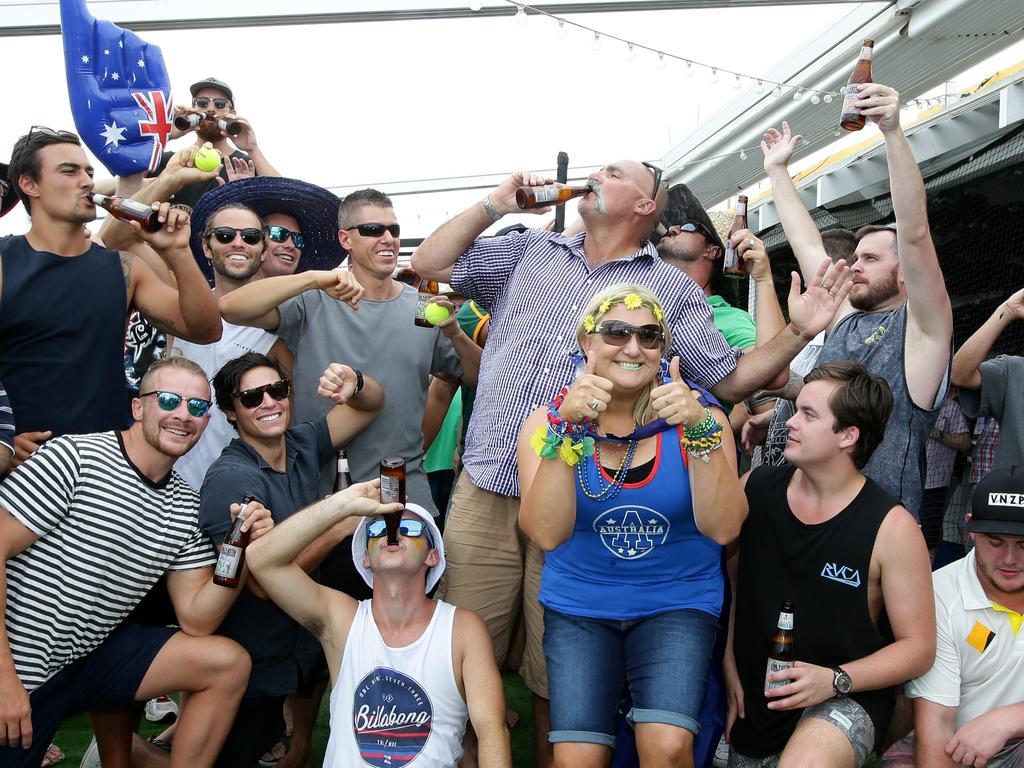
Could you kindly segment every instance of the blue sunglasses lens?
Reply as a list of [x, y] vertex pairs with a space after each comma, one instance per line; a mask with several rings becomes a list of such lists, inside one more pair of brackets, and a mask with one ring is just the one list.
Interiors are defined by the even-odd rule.
[[[410, 519], [401, 521], [399, 528], [401, 535], [405, 537], [415, 538], [424, 534], [426, 530], [426, 526], [424, 522]], [[383, 537], [386, 533], [386, 522], [383, 520], [375, 520], [370, 522], [367, 528], [367, 533], [368, 539], [378, 538]], [[431, 540], [428, 533], [428, 541]]]

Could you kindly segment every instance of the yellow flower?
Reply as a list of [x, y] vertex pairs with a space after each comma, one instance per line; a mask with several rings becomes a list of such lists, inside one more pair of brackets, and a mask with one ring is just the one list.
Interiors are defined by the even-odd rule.
[[643, 304], [643, 302], [639, 295], [635, 293], [630, 293], [625, 298], [623, 302], [628, 310], [638, 310]]
[[596, 326], [596, 323], [593, 315], [587, 315], [584, 319], [583, 325], [586, 333], [593, 333]]
[[598, 310], [598, 314], [602, 315], [608, 312], [608, 311], [612, 305], [611, 299], [607, 299], [601, 303]]
[[548, 431], [546, 426], [541, 426], [536, 430], [531, 438], [531, 445], [534, 451], [539, 455], [541, 450], [545, 447], [546, 444], [545, 437]]
[[655, 305], [653, 309], [656, 320], [660, 323], [664, 318], [664, 313], [660, 306]]
[[569, 437], [565, 437], [562, 441], [559, 450], [559, 454], [563, 461], [570, 466], [575, 466], [579, 461], [583, 452], [583, 443], [573, 444]]

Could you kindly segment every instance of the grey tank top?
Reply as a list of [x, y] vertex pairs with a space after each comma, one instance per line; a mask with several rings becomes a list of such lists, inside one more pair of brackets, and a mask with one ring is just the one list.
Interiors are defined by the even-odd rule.
[[[907, 383], [905, 367], [905, 342], [907, 318], [907, 303], [898, 308], [885, 312], [853, 312], [842, 319], [827, 337], [818, 364], [846, 360], [858, 362], [890, 384], [894, 400], [894, 406], [882, 441], [862, 471], [900, 501], [919, 520], [925, 470], [925, 444], [938, 416], [939, 407], [924, 410], [913, 403]], [[946, 371], [934, 401], [940, 404], [945, 396], [949, 380], [949, 363], [947, 359]]]

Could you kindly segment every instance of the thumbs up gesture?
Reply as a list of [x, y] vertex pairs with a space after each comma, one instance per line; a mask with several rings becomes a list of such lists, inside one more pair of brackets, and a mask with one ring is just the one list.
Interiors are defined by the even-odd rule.
[[586, 418], [596, 419], [601, 412], [606, 410], [612, 398], [613, 383], [609, 379], [596, 375], [594, 358], [590, 357], [587, 361], [585, 370], [575, 381], [569, 390], [559, 409], [559, 414], [562, 418], [572, 422], [579, 422]]
[[695, 427], [705, 419], [705, 409], [697, 399], [699, 393], [693, 390], [682, 380], [679, 357], [677, 356], [672, 359], [670, 367], [671, 382], [657, 387], [651, 393], [651, 403], [656, 415], [671, 425], [681, 425]]

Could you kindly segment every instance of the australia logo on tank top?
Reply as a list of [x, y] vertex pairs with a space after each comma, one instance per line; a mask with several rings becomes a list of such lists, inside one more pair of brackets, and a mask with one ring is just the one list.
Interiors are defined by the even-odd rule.
[[644, 557], [667, 540], [671, 524], [664, 515], [650, 508], [632, 505], [617, 507], [604, 511], [594, 519], [593, 529], [599, 535], [603, 545], [613, 554], [621, 559], [634, 560]]
[[423, 687], [409, 676], [390, 668], [378, 667], [365, 676], [356, 687], [353, 699], [353, 731], [363, 763], [378, 768], [409, 765], [422, 751], [431, 733], [433, 716], [431, 702]]

